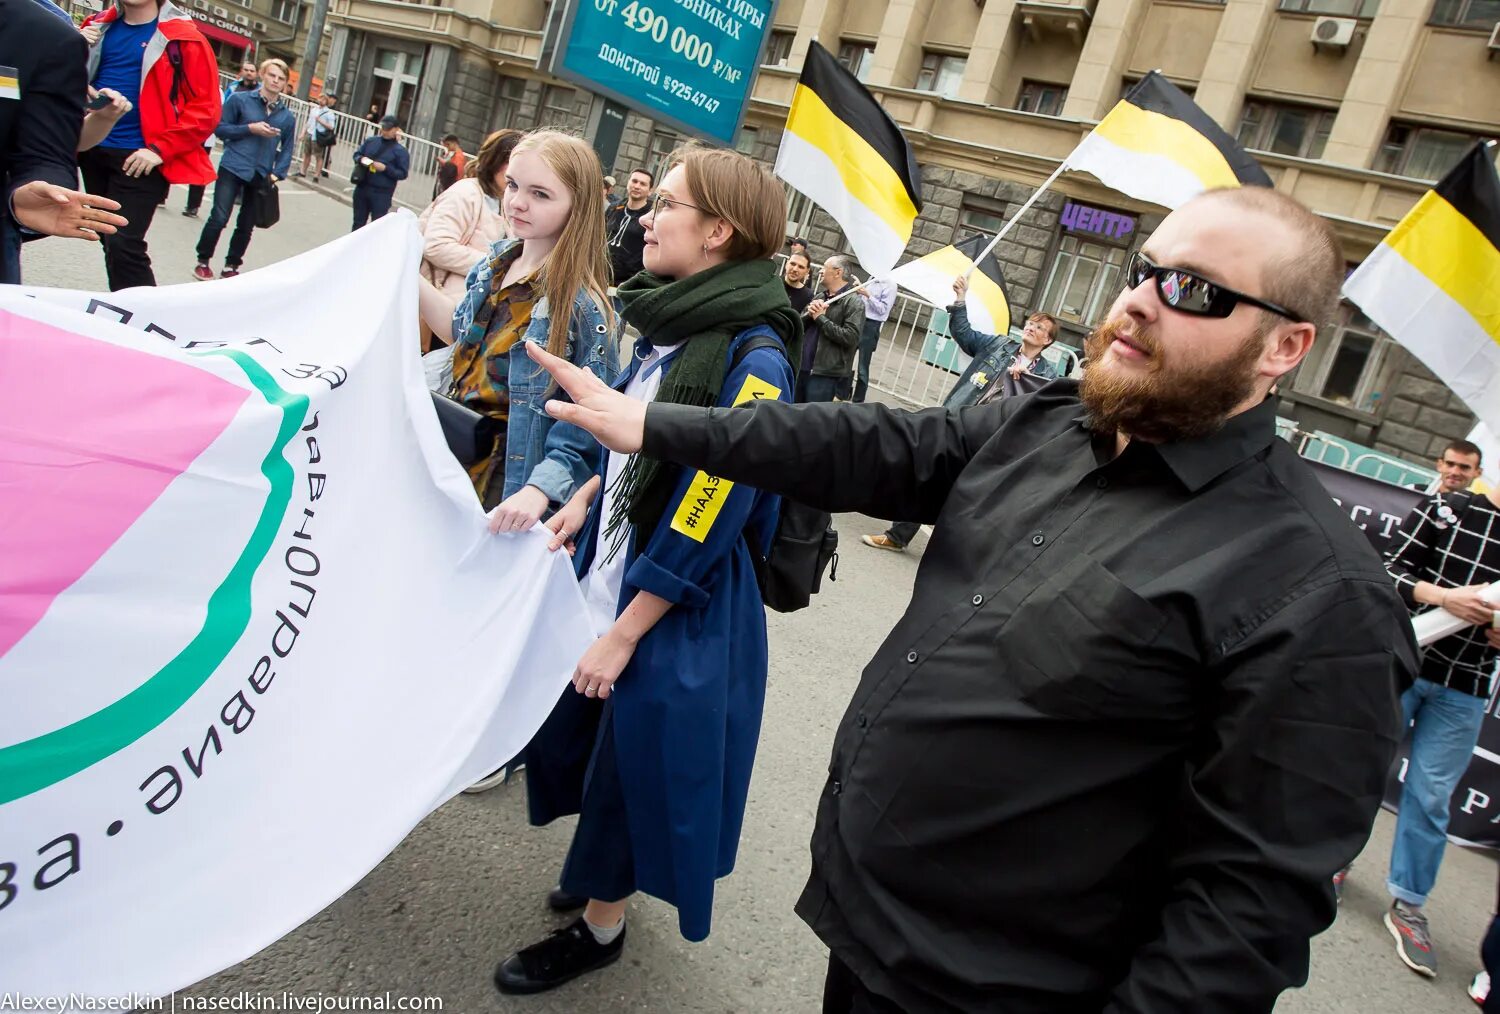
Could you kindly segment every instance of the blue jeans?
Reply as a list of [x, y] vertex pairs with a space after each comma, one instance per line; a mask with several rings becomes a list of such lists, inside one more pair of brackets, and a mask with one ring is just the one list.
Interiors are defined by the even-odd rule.
[[809, 375], [806, 380], [805, 387], [805, 401], [809, 403], [824, 402], [833, 402], [840, 393], [841, 378], [828, 376], [814, 375]]
[[868, 388], [871, 359], [880, 339], [885, 321], [866, 320], [862, 330], [858, 351], [856, 378], [853, 394], [853, 401], [862, 402], [866, 400]]
[[1404, 725], [1411, 728], [1410, 760], [1401, 797], [1387, 886], [1391, 896], [1413, 906], [1421, 906], [1434, 885], [1445, 849], [1451, 797], [1458, 782], [1470, 763], [1486, 710], [1487, 700], [1442, 686], [1419, 677], [1401, 697]]

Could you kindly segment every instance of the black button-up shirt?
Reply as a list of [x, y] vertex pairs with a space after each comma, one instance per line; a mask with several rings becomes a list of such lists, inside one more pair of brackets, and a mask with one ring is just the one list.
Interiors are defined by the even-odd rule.
[[1275, 431], [1270, 403], [1235, 417], [1209, 439], [1156, 446], [1132, 442], [1121, 454], [1086, 428], [1074, 381], [1057, 381], [1035, 395], [962, 410], [906, 413], [875, 405], [762, 405], [740, 410], [649, 407], [645, 451], [827, 508], [935, 524], [908, 609], [871, 661], [838, 731], [812, 843], [813, 871], [797, 911], [867, 987], [912, 1011], [1095, 1012], [1269, 1012], [1282, 989], [1306, 981], [1309, 939], [1335, 916], [1330, 878], [1366, 841], [1397, 740], [1397, 695], [1415, 673], [1417, 652], [1406, 611], [1374, 551]]

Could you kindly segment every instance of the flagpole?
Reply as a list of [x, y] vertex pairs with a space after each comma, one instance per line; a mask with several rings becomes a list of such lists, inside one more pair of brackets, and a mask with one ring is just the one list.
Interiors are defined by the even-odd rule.
[[966, 284], [971, 277], [974, 271], [986, 257], [990, 255], [998, 244], [1011, 230], [1019, 219], [1060, 176], [1067, 168], [1067, 162], [1065, 158], [1046, 180], [1031, 195], [1016, 213], [1003, 226], [981, 253], [974, 258], [973, 263], [963, 276]]

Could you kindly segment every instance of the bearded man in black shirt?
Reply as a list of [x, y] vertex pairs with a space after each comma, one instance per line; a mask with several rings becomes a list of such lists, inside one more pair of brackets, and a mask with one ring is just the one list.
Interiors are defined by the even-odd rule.
[[1418, 667], [1408, 615], [1375, 553], [1276, 430], [1270, 388], [1301, 361], [1336, 308], [1344, 261], [1330, 228], [1300, 204], [1267, 188], [1210, 191], [1175, 210], [1130, 261], [1125, 288], [1088, 344], [1085, 379], [1055, 381], [1035, 394], [961, 409], [906, 412], [878, 405], [770, 404], [724, 410], [634, 402], [529, 345], [575, 401], [548, 410], [593, 431], [606, 446], [705, 470], [834, 511], [858, 511], [935, 524], [908, 609], [869, 664], [838, 730], [812, 842], [813, 870], [797, 910], [831, 950], [824, 1011], [1002, 1011], [1009, 1014], [1270, 1012], [1282, 990], [1306, 981], [1310, 941], [1336, 914], [1330, 879], [1366, 842], [1398, 738], [1398, 697]]

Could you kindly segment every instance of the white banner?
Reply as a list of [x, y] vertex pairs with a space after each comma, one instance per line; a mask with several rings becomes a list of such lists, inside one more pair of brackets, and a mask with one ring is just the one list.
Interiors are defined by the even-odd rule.
[[102, 294], [0, 287], [0, 993], [33, 997], [165, 995], [253, 955], [328, 905], [374, 867], [433, 809], [519, 751], [546, 716], [592, 637], [567, 556], [547, 553], [541, 533], [492, 538], [468, 479], [447, 450], [422, 379], [415, 328], [419, 239], [412, 216], [401, 212], [320, 249], [229, 281]]

